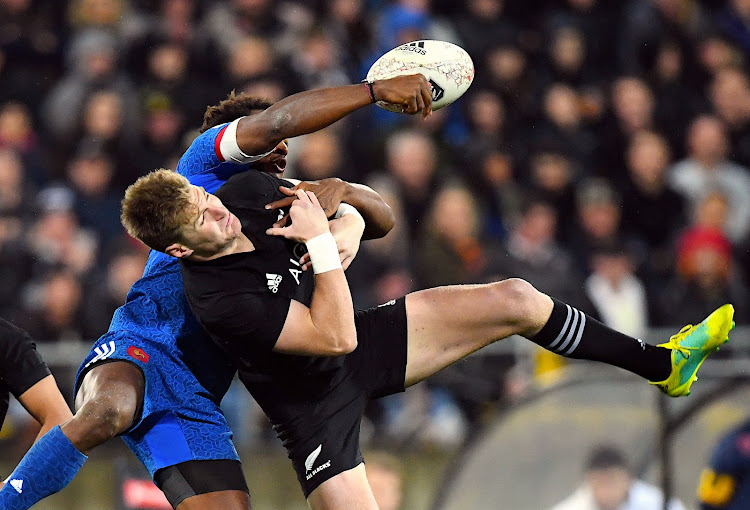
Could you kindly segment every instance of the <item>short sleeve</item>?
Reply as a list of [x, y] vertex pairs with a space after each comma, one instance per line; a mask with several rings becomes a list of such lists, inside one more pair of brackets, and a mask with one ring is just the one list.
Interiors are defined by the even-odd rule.
[[50, 375], [50, 371], [37, 351], [34, 343], [27, 332], [14, 326], [8, 322], [0, 319], [0, 376], [7, 385], [11, 393], [18, 397], [42, 379]]
[[217, 310], [210, 316], [199, 312], [199, 317], [204, 327], [212, 336], [216, 342], [242, 355], [248, 354], [269, 353], [274, 347], [284, 326], [290, 305], [290, 299], [282, 296], [278, 296], [262, 292], [244, 292], [230, 296], [222, 296], [222, 306], [209, 305], [208, 309]]
[[199, 135], [185, 152], [178, 163], [177, 172], [189, 178], [204, 174], [219, 173], [226, 174], [225, 179], [230, 175], [242, 170], [244, 166], [265, 157], [269, 152], [257, 155], [246, 155], [238, 146], [236, 136], [237, 127], [241, 118], [226, 124], [222, 124], [212, 128]]

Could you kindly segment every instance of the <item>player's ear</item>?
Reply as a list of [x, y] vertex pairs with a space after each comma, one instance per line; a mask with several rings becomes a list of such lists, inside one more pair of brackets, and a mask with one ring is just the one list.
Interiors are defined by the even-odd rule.
[[181, 258], [190, 256], [194, 251], [193, 249], [189, 248], [184, 245], [178, 243], [174, 243], [165, 249], [166, 254], [177, 258]]

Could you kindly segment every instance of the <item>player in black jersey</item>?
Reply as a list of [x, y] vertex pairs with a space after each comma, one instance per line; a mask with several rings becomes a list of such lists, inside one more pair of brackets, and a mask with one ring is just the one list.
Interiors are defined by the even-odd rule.
[[[47, 366], [37, 351], [34, 343], [27, 332], [0, 318], [0, 427], [2, 427], [9, 403], [9, 393], [13, 394], [25, 408], [42, 426], [37, 439], [54, 427], [70, 419], [72, 414]], [[22, 482], [15, 481], [14, 488], [23, 490]]]
[[[482, 285], [451, 286], [420, 291], [369, 310], [353, 312], [350, 294], [327, 219], [314, 194], [297, 189], [289, 213], [291, 225], [278, 227], [279, 213], [264, 206], [291, 194], [281, 190], [291, 184], [271, 175], [250, 172], [232, 177], [213, 195], [164, 169], [143, 177], [128, 189], [123, 204], [123, 221], [130, 234], [147, 241], [146, 233], [163, 243], [150, 246], [180, 258], [186, 294], [192, 309], [211, 336], [237, 360], [240, 377], [267, 414], [288, 452], [312, 509], [377, 508], [365, 476], [358, 440], [359, 424], [367, 399], [401, 391], [482, 347], [516, 333], [564, 356], [601, 361], [632, 371], [674, 396], [686, 394], [703, 359], [724, 342], [732, 325], [732, 305], [725, 305], [697, 326], [684, 328], [666, 343], [655, 347], [610, 329], [572, 307], [544, 295], [523, 280], [513, 279]], [[315, 274], [300, 269], [305, 244]]]

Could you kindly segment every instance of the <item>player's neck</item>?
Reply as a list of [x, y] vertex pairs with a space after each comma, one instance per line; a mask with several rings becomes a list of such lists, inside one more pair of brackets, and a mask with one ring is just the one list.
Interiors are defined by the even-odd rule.
[[255, 250], [254, 244], [252, 242], [244, 233], [241, 233], [236, 239], [221, 250], [211, 255], [205, 255], [193, 254], [190, 258], [195, 261], [205, 261], [217, 259], [229, 255], [237, 253], [251, 252]]

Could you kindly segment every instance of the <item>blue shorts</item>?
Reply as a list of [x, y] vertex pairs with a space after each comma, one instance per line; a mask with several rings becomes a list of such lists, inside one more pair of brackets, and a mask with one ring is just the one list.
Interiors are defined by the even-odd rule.
[[142, 412], [132, 427], [121, 435], [123, 440], [152, 475], [160, 469], [193, 460], [239, 460], [228, 425], [219, 405], [223, 392], [208, 391], [193, 372], [199, 367], [215, 379], [216, 375], [224, 379], [227, 387], [233, 375], [233, 371], [218, 352], [204, 352], [215, 347], [209, 342], [199, 345], [193, 350], [184, 351], [177, 346], [174, 339], [160, 338], [156, 331], [149, 339], [130, 332], [108, 332], [98, 340], [81, 366], [76, 377], [76, 394], [88, 370], [98, 365], [114, 361], [127, 361], [139, 367], [146, 378]]

